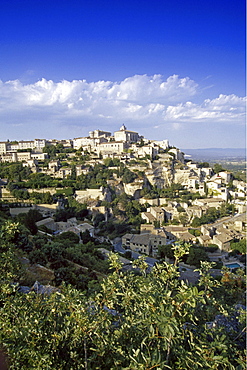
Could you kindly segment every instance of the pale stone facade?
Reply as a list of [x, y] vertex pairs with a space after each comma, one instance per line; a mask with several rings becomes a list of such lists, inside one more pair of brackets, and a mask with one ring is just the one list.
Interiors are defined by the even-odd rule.
[[7, 143], [5, 142], [0, 142], [0, 154], [6, 153], [7, 149]]
[[160, 141], [151, 141], [160, 147], [161, 148], [165, 150], [169, 148], [169, 141], [167, 140], [164, 140]]
[[139, 252], [156, 257], [158, 253], [158, 246], [163, 245], [165, 245], [167, 240], [166, 236], [164, 233], [158, 234], [152, 234], [148, 233], [146, 234], [125, 234], [122, 238], [122, 244], [133, 251], [138, 252]]
[[81, 148], [87, 147], [88, 148], [92, 147], [93, 149], [95, 146], [95, 140], [93, 138], [85, 137], [79, 137], [81, 138], [77, 138], [73, 139], [73, 148], [77, 150]]
[[125, 126], [126, 125], [122, 125], [119, 131], [114, 132], [114, 137], [115, 141], [120, 141], [129, 143], [133, 142], [137, 142], [139, 139], [139, 134], [136, 132], [127, 130]]
[[101, 130], [97, 129], [99, 130], [94, 130], [89, 132], [89, 137], [92, 138], [98, 138], [102, 137], [107, 138], [111, 137], [111, 132], [109, 132]]
[[109, 142], [101, 143], [97, 146], [97, 153], [100, 154], [104, 155], [105, 154], [112, 154], [117, 153], [115, 154], [120, 154], [124, 152], [125, 151], [123, 150], [128, 148], [128, 146], [125, 142], [117, 141], [113, 141]]
[[76, 199], [79, 202], [85, 201], [87, 199], [95, 199], [104, 200], [104, 191], [103, 187], [98, 188], [100, 189], [93, 189], [81, 190], [77, 190], [75, 191]]

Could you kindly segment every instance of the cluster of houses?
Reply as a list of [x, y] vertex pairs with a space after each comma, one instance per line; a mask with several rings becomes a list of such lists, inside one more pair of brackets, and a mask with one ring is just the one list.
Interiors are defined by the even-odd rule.
[[[100, 163], [106, 158], [118, 158], [123, 161], [128, 165], [129, 160], [139, 158], [146, 158], [145, 167], [145, 179], [151, 184], [160, 188], [175, 183], [179, 183], [192, 192], [198, 192], [204, 196], [206, 183], [207, 194], [213, 197], [225, 200], [232, 199], [238, 199], [246, 195], [246, 183], [235, 180], [233, 182], [234, 190], [229, 191], [227, 185], [231, 179], [231, 173], [223, 171], [218, 174], [214, 174], [212, 168], [208, 167], [203, 168], [197, 163], [190, 161], [184, 161], [184, 153], [177, 148], [170, 148], [168, 140], [157, 141], [146, 139], [137, 132], [130, 131], [123, 124], [119, 130], [113, 133], [101, 130], [90, 131], [88, 137], [81, 137], [70, 140], [55, 140], [37, 139], [29, 141], [0, 142], [0, 161], [5, 162], [22, 162], [24, 166], [28, 166], [32, 172], [43, 172], [55, 178], [66, 178], [72, 174], [72, 166], [63, 166], [59, 159], [51, 160], [43, 167], [42, 162], [49, 157], [43, 151], [46, 145], [51, 145], [62, 144], [64, 148], [81, 149], [83, 154], [88, 152], [92, 154], [90, 159], [85, 166], [80, 164], [75, 166], [76, 175], [87, 174], [90, 170], [90, 166]], [[140, 190], [146, 186], [145, 182], [138, 179], [130, 184], [126, 184], [124, 191], [129, 195], [139, 198]], [[143, 171], [144, 167], [140, 163], [135, 165], [131, 165], [131, 170]], [[66, 153], [68, 162], [77, 153]]]
[[[62, 166], [58, 158], [47, 161], [47, 167], [43, 168], [39, 163], [48, 158], [47, 154], [42, 150], [48, 145], [62, 144], [64, 148], [72, 148], [83, 153], [91, 153], [90, 159], [83, 165], [79, 164], [74, 167], [76, 175], [87, 174], [90, 170], [90, 166], [100, 163], [106, 158], [118, 158], [126, 164], [130, 170], [144, 172], [143, 178], [139, 178], [128, 184], [123, 184], [120, 178], [108, 180], [108, 184], [120, 189], [127, 194], [132, 196], [142, 204], [148, 204], [147, 212], [141, 212], [141, 217], [147, 223], [141, 224], [141, 234], [128, 234], [123, 237], [123, 243], [127, 248], [153, 256], [157, 255], [159, 245], [168, 244], [178, 239], [190, 241], [196, 241], [195, 237], [190, 233], [188, 227], [171, 225], [159, 228], [163, 224], [179, 218], [181, 211], [186, 215], [189, 224], [196, 217], [202, 217], [210, 207], [218, 208], [230, 199], [238, 213], [245, 213], [246, 182], [234, 180], [230, 172], [224, 171], [215, 174], [211, 168], [189, 161], [184, 161], [184, 154], [177, 148], [170, 148], [168, 140], [157, 141], [145, 139], [136, 132], [128, 130], [123, 124], [113, 135], [109, 132], [101, 130], [90, 131], [88, 137], [81, 137], [70, 140], [53, 140], [37, 139], [30, 141], [0, 142], [0, 162], [22, 162], [24, 166], [29, 166], [32, 172], [43, 172], [55, 178], [66, 178], [72, 174], [72, 166]], [[246, 232], [246, 222], [237, 217], [232, 226], [227, 223], [219, 225], [202, 226], [196, 240], [203, 245], [214, 244], [218, 246], [220, 250], [228, 250], [232, 240], [242, 238], [242, 232]], [[146, 188], [148, 183], [161, 189], [174, 183], [179, 183], [192, 193], [196, 192], [207, 197], [202, 199], [196, 199], [190, 202], [179, 202], [162, 198], [141, 197], [141, 191]], [[75, 196], [78, 202], [95, 201], [93, 212], [101, 212], [107, 217], [111, 211], [97, 204], [104, 200], [111, 201], [109, 192], [107, 188], [102, 187], [98, 189], [77, 190]], [[68, 230], [73, 231], [79, 235], [85, 225], [78, 225], [76, 220], [71, 220], [65, 224], [56, 222], [50, 217], [41, 220], [39, 226], [43, 225], [54, 232]], [[77, 154], [73, 151], [67, 152], [67, 161]], [[131, 159], [145, 158], [144, 168], [141, 161], [132, 161]], [[94, 232], [89, 224], [90, 233]], [[232, 182], [231, 188], [227, 185]]]
[[36, 224], [39, 229], [42, 229], [42, 225], [44, 227], [46, 227], [42, 230], [47, 230], [43, 232], [45, 233], [48, 231], [55, 235], [58, 234], [69, 231], [74, 233], [80, 237], [82, 232], [88, 231], [93, 238], [94, 234], [94, 227], [88, 223], [78, 223], [76, 217], [71, 218], [66, 221], [67, 222], [63, 221], [56, 222], [51, 216], [40, 221], [36, 222]]
[[[4, 162], [6, 161], [13, 162], [17, 160], [36, 159], [35, 155], [41, 154], [44, 147], [50, 145], [62, 144], [65, 149], [72, 148], [77, 150], [81, 149], [88, 152], [95, 152], [98, 156], [100, 155], [104, 158], [115, 155], [121, 155], [127, 150], [131, 148], [132, 151], [137, 151], [138, 156], [142, 156], [149, 155], [152, 159], [158, 154], [159, 148], [167, 149], [169, 146], [168, 140], [158, 141], [152, 141], [145, 139], [136, 132], [128, 130], [123, 124], [120, 129], [121, 130], [115, 131], [113, 135], [109, 132], [100, 130], [89, 131], [89, 136], [65, 140], [54, 140], [38, 139], [26, 141], [11, 141], [0, 142], [0, 159]], [[24, 152], [25, 150], [30, 151], [34, 154], [29, 157], [28, 154], [19, 157], [20, 151]], [[140, 140], [143, 140], [143, 145], [137, 149], [136, 143], [140, 142]], [[42, 160], [44, 157], [40, 156], [38, 159]]]
[[[79, 150], [83, 153], [89, 153], [94, 157], [89, 164], [93, 165], [99, 161], [99, 158], [103, 159], [108, 158], [119, 158], [122, 162], [133, 158], [142, 158], [146, 156], [151, 159], [155, 158], [161, 149], [169, 149], [169, 144], [168, 140], [156, 141], [152, 141], [145, 139], [136, 132], [128, 130], [123, 124], [122, 127], [112, 135], [110, 132], [99, 130], [90, 131], [89, 136], [76, 138], [72, 140], [54, 140], [38, 139], [26, 141], [11, 141], [0, 142], [0, 162], [22, 162], [24, 166], [30, 167], [32, 172], [43, 172], [56, 178], [65, 178], [71, 175], [72, 170], [70, 166], [62, 166], [60, 159], [48, 162], [48, 167], [39, 166], [39, 162], [42, 162], [49, 157], [43, 150], [45, 146], [62, 144], [64, 149], [72, 149]], [[78, 164], [75, 169], [77, 175], [86, 174], [89, 168]], [[75, 153], [67, 153], [67, 158], [69, 159], [76, 155]], [[139, 144], [141, 140], [142, 145]], [[173, 149], [170, 150], [172, 154]]]
[[186, 227], [174, 225], [165, 226], [157, 229], [153, 225], [147, 224], [141, 224], [141, 234], [125, 234], [122, 238], [122, 245], [135, 252], [138, 252], [157, 257], [159, 246], [164, 245], [171, 244], [178, 240], [199, 244], [205, 246], [213, 245], [218, 247], [218, 252], [220, 253], [229, 251], [231, 242], [245, 238], [247, 229], [247, 225], [246, 214], [241, 214], [234, 219], [226, 220], [220, 223], [209, 224], [203, 225], [195, 230], [200, 231], [200, 235], [195, 236], [190, 233], [191, 227]]

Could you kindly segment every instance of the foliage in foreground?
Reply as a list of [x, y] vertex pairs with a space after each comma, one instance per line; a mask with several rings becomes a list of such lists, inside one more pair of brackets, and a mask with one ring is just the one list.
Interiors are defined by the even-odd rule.
[[[116, 255], [111, 255], [111, 266], [114, 271], [102, 282], [101, 291], [88, 298], [85, 294], [69, 287], [62, 286], [60, 291], [47, 296], [34, 293], [24, 294], [19, 293], [16, 286], [8, 283], [14, 280], [12, 273], [1, 280], [0, 299], [0, 342], [7, 353], [11, 370], [46, 369], [74, 369], [100, 370], [119, 369], [160, 369], [245, 369], [244, 357], [243, 314], [240, 306], [228, 305], [223, 300], [216, 300], [213, 292], [224, 288], [224, 284], [213, 279], [209, 274], [210, 264], [204, 261], [200, 270], [201, 277], [198, 286], [190, 286], [179, 280], [176, 264], [185, 251], [177, 247], [174, 251], [176, 262], [174, 266], [165, 263], [157, 265], [150, 274], [146, 273], [147, 266], [142, 257], [135, 262], [142, 275], [124, 274]], [[239, 274], [235, 282], [238, 288], [238, 294], [235, 298], [235, 303], [240, 303], [244, 289], [244, 277]], [[8, 249], [8, 240], [1, 247], [1, 256], [8, 251], [9, 265], [11, 265], [12, 244]], [[230, 285], [234, 283], [233, 275], [228, 272], [228, 278], [224, 283]], [[236, 287], [232, 287], [236, 293]], [[215, 322], [217, 315], [219, 320]]]

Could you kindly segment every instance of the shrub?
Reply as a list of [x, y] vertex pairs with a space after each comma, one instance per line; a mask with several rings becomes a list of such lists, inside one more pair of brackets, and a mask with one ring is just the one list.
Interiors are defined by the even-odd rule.
[[205, 251], [209, 253], [213, 253], [217, 251], [218, 250], [218, 246], [215, 244], [210, 244], [206, 247], [204, 247]]

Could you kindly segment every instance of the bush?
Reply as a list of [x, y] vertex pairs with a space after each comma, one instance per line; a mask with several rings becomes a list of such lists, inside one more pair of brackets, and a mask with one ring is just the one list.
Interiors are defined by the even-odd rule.
[[212, 267], [215, 269], [221, 269], [223, 267], [223, 263], [221, 261], [217, 261], [215, 265]]
[[217, 251], [218, 250], [218, 246], [215, 244], [210, 244], [206, 247], [204, 247], [205, 251], [209, 253], [213, 253]]
[[124, 253], [124, 257], [128, 259], [131, 259], [132, 257], [132, 252], [128, 250]]
[[54, 241], [58, 242], [62, 242], [67, 240], [74, 244], [78, 244], [80, 240], [80, 237], [76, 234], [74, 232], [68, 231], [66, 232], [64, 232], [58, 235], [54, 238]]
[[196, 229], [190, 229], [188, 230], [191, 235], [196, 236], [196, 237], [201, 235], [201, 234], [200, 230]]
[[236, 250], [241, 253], [244, 254], [246, 253], [246, 239], [242, 239], [242, 240], [235, 242], [231, 242], [230, 245], [232, 250]]
[[53, 234], [53, 230], [44, 225], [40, 225], [42, 226], [39, 226], [38, 230], [39, 230], [51, 235]]
[[47, 258], [44, 252], [40, 250], [35, 250], [29, 253], [29, 259], [31, 264], [37, 264], [46, 265], [47, 261]]
[[241, 254], [239, 250], [235, 249], [228, 253], [229, 256], [233, 256], [234, 257], [240, 254]]
[[[52, 369], [56, 370], [79, 369], [169, 369], [245, 369], [245, 340], [244, 336], [245, 320], [245, 312], [240, 309], [231, 310], [228, 305], [219, 304], [214, 295], [215, 284], [208, 272], [206, 263], [202, 267], [199, 286], [187, 285], [178, 279], [179, 273], [176, 266], [162, 264], [156, 265], [149, 275], [145, 273], [146, 265], [143, 259], [139, 260], [140, 275], [118, 273], [122, 265], [113, 256], [110, 262], [115, 271], [102, 281], [100, 292], [87, 298], [84, 293], [64, 285], [60, 287], [61, 292], [52, 294], [45, 297], [39, 294], [3, 294], [4, 308], [0, 310], [0, 338], [8, 353], [13, 369]], [[77, 284], [78, 288], [83, 290], [87, 289], [87, 279], [90, 274], [76, 268], [60, 268], [56, 274], [57, 285], [63, 282]], [[224, 281], [219, 281], [217, 294], [221, 294], [224, 300], [226, 291], [238, 292], [236, 299], [245, 291], [243, 276], [228, 273]], [[209, 329], [207, 323], [209, 322], [216, 323]], [[215, 320], [216, 314], [220, 320]], [[233, 296], [231, 292], [229, 301]]]
[[190, 265], [193, 265], [197, 267], [200, 267], [201, 263], [201, 261], [208, 261], [208, 257], [203, 247], [197, 247], [191, 246], [189, 252], [189, 254], [186, 260], [186, 263]]

